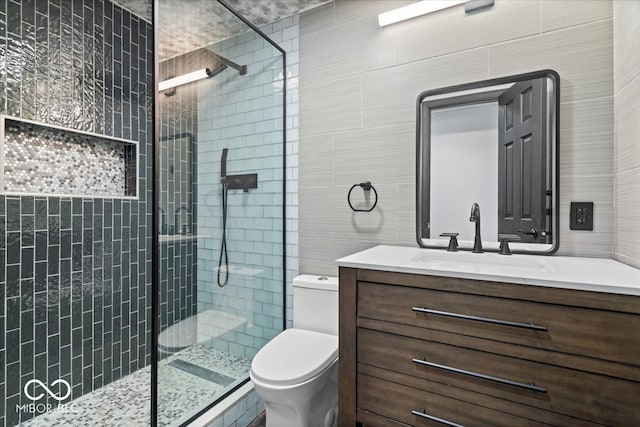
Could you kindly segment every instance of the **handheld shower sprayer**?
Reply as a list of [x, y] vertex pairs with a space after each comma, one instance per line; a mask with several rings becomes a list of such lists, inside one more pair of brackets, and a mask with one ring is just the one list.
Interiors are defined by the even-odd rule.
[[[228, 190], [237, 190], [241, 189], [245, 193], [252, 189], [258, 188], [258, 174], [256, 173], [227, 175], [227, 164], [228, 148], [223, 148], [221, 155], [220, 180], [221, 184], [222, 225], [222, 242], [217, 274], [217, 283], [219, 287], [224, 287], [227, 283], [229, 276], [229, 267], [227, 250], [226, 231], [227, 223], [228, 205], [227, 200], [228, 194]], [[222, 267], [224, 263], [224, 272]]]
[[226, 179], [227, 174], [226, 171], [227, 162], [228, 148], [223, 148], [221, 156], [221, 175], [220, 173], [221, 182], [224, 183]]
[[[221, 171], [220, 175], [221, 187], [222, 221], [222, 229], [221, 246], [217, 274], [217, 283], [219, 287], [224, 287], [228, 281], [229, 275], [228, 266], [229, 268], [226, 238], [227, 204], [227, 199], [228, 187], [226, 177], [227, 179], [227, 162], [228, 148], [223, 148], [221, 156]], [[224, 262], [224, 279], [222, 276], [222, 268]]]

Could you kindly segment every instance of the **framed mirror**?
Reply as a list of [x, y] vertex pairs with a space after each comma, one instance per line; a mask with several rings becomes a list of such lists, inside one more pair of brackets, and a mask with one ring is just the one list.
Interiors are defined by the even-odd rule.
[[416, 227], [418, 245], [427, 248], [447, 248], [450, 239], [441, 235], [448, 233], [458, 233], [457, 239], [460, 250], [473, 250], [476, 237], [480, 235], [483, 251], [498, 251], [500, 238], [509, 238], [512, 253], [551, 254], [558, 250], [558, 210], [559, 76], [553, 69], [425, 91], [417, 98]]

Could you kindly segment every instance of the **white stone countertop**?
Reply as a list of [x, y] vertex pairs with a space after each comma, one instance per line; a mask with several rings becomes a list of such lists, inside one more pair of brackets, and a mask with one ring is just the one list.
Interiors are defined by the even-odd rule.
[[588, 258], [560, 256], [514, 255], [508, 256], [491, 253], [475, 254], [467, 251], [449, 252], [443, 250], [381, 245], [336, 260], [338, 266], [396, 272], [472, 279], [580, 290], [631, 295], [640, 295], [640, 270], [611, 259]]

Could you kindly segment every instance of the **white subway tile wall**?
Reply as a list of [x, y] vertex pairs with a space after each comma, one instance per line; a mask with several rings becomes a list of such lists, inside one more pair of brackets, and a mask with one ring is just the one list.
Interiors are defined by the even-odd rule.
[[[286, 309], [287, 327], [291, 327], [292, 319], [292, 280], [298, 273], [298, 185], [298, 67], [297, 54], [294, 59], [291, 54], [298, 51], [298, 31], [299, 15], [294, 15], [260, 28], [287, 52], [287, 114], [286, 171], [287, 191], [285, 196], [286, 214]], [[274, 224], [272, 219], [261, 216], [250, 220], [238, 218], [235, 228], [229, 230], [229, 239], [238, 241], [235, 251], [244, 252], [246, 256], [256, 255], [250, 250], [251, 244], [238, 240], [243, 239], [264, 245], [281, 242], [282, 234], [280, 227], [271, 228]], [[253, 389], [221, 416], [207, 424], [208, 427], [245, 427], [264, 410], [264, 404]], [[276, 329], [281, 325], [281, 319], [269, 314], [268, 310], [261, 313], [256, 312], [253, 325], [248, 327], [242, 338], [246, 344], [236, 349], [247, 355], [253, 355], [257, 345], [262, 346], [267, 340], [258, 335], [266, 330], [274, 331], [273, 322], [277, 322]], [[266, 140], [271, 143], [273, 135], [266, 134], [262, 136], [247, 135], [243, 145], [239, 139], [232, 141], [240, 147], [247, 148], [252, 146], [255, 157], [268, 157], [270, 145], [266, 145]], [[255, 304], [263, 304], [263, 308], [273, 307], [275, 293], [267, 287], [260, 288], [238, 288], [235, 293], [249, 298], [252, 293]], [[263, 109], [245, 114], [246, 120], [277, 120], [281, 117], [279, 111], [268, 107], [270, 102], [260, 97], [253, 101], [258, 105], [266, 105]], [[220, 290], [216, 291], [208, 273], [209, 280], [205, 284], [208, 291], [203, 292], [201, 282], [199, 282], [198, 302], [201, 308], [216, 306], [215, 302], [220, 296]], [[217, 154], [209, 152], [211, 165], [210, 190], [219, 193], [219, 170], [215, 169], [219, 161], [219, 147]], [[241, 114], [242, 109], [250, 109], [249, 102], [242, 101], [236, 104], [219, 106], [221, 117], [231, 117]], [[255, 76], [256, 84], [262, 84], [265, 95], [273, 90], [273, 79], [261, 74]], [[280, 197], [282, 193], [275, 189], [276, 195], [269, 195], [266, 191], [255, 194], [254, 201], [256, 205], [269, 204], [269, 197]], [[208, 239], [202, 242], [202, 248], [214, 252], [219, 250], [219, 241]], [[200, 138], [211, 138], [216, 133], [211, 129], [200, 134]], [[220, 223], [214, 219], [211, 231], [219, 231]], [[252, 221], [255, 230], [248, 232], [243, 227], [250, 226]], [[270, 178], [269, 171], [264, 170], [259, 173]], [[274, 282], [276, 292], [280, 291], [279, 284]], [[233, 173], [234, 169], [229, 169], [227, 173]], [[200, 272], [199, 280], [204, 276]]]
[[[198, 311], [210, 309], [226, 311], [247, 319], [246, 325], [221, 337], [213, 342], [216, 348], [251, 359], [262, 346], [282, 330], [283, 307], [282, 282], [284, 273], [288, 285], [297, 273], [297, 133], [298, 113], [297, 76], [298, 64], [293, 45], [297, 46], [298, 17], [289, 17], [260, 28], [287, 50], [287, 144], [282, 145], [283, 125], [283, 74], [281, 54], [258, 35], [245, 33], [218, 43], [209, 49], [241, 65], [248, 64], [248, 72], [244, 76], [228, 71], [199, 84], [198, 109], [198, 177], [197, 181], [198, 217]], [[227, 175], [258, 173], [258, 188], [248, 191], [228, 190], [227, 241], [230, 277], [226, 287], [218, 288], [216, 280], [222, 233], [222, 216], [220, 170], [222, 148], [228, 148]], [[283, 273], [283, 202], [286, 203], [287, 241], [287, 271]], [[287, 320], [291, 318], [291, 288], [287, 285]], [[283, 155], [287, 155], [287, 168], [283, 175], [282, 165]], [[283, 178], [287, 180], [287, 194], [282, 193]]]

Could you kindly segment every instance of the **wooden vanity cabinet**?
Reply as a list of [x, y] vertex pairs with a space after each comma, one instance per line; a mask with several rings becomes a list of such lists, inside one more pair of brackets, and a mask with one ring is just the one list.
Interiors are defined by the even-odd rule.
[[457, 426], [597, 426], [640, 426], [640, 297], [547, 287], [340, 267], [339, 396], [339, 426]]

